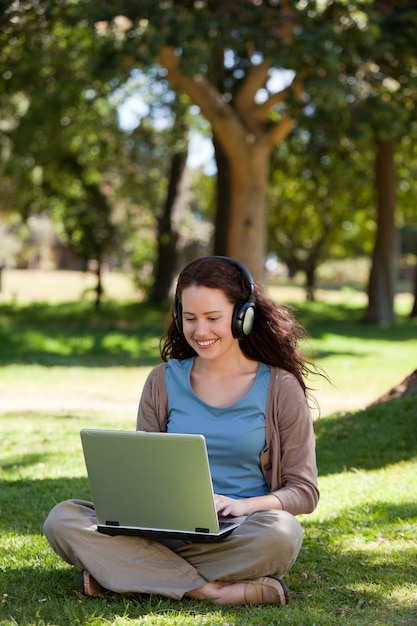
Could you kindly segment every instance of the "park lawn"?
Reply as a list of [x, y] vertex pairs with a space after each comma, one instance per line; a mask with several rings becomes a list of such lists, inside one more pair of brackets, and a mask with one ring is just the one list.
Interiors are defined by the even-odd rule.
[[[159, 362], [159, 339], [167, 324], [169, 306], [151, 307], [143, 303], [127, 301], [106, 301], [101, 312], [94, 312], [90, 302], [83, 300], [53, 304], [35, 303], [20, 305], [13, 303], [0, 304], [0, 396], [3, 401], [3, 410], [23, 409], [84, 410], [111, 410], [133, 417], [144, 380], [150, 368]], [[307, 382], [320, 405], [322, 416], [353, 409], [362, 409], [400, 382], [416, 368], [417, 340], [417, 321], [405, 318], [406, 309], [400, 310], [397, 324], [379, 326], [360, 323], [364, 304], [355, 298], [341, 294], [338, 301], [308, 303], [298, 300], [291, 303], [298, 317], [311, 335], [311, 340], [305, 343], [305, 348], [329, 377], [313, 377]]]
[[[90, 497], [78, 432], [85, 426], [132, 429], [141, 386], [149, 368], [158, 361], [158, 339], [167, 316], [145, 305], [107, 302], [101, 314], [93, 314], [87, 302], [50, 305], [0, 305], [0, 397], [7, 400], [0, 416], [0, 551], [0, 592], [2, 596], [0, 624], [46, 626], [69, 624], [106, 625], [160, 624], [166, 626], [209, 624], [265, 626], [272, 624], [304, 626], [340, 624], [371, 626], [411, 626], [417, 623], [417, 585], [415, 565], [417, 553], [417, 401], [415, 395], [362, 409], [416, 368], [417, 338], [415, 323], [400, 317], [398, 324], [382, 327], [360, 324], [361, 308], [353, 304], [293, 303], [301, 320], [306, 324], [312, 338], [308, 346], [332, 380], [332, 385], [320, 377], [316, 382], [323, 416], [315, 422], [322, 499], [316, 512], [300, 518], [305, 529], [305, 542], [299, 558], [286, 578], [293, 597], [288, 607], [217, 607], [191, 601], [177, 602], [155, 597], [120, 597], [112, 594], [95, 600], [77, 594], [77, 572], [55, 556], [42, 535], [42, 522], [54, 503], [69, 497]], [[321, 400], [330, 388], [331, 402]]]
[[[40, 626], [58, 624], [118, 625], [153, 624], [176, 626], [188, 624], [261, 625], [277, 624], [314, 626], [342, 623], [352, 625], [412, 625], [417, 623], [417, 581], [415, 576], [417, 507], [417, 424], [416, 397], [410, 396], [374, 406], [363, 412], [345, 414], [321, 419], [316, 425], [321, 501], [316, 513], [300, 517], [305, 530], [305, 541], [300, 557], [286, 579], [294, 598], [287, 607], [214, 607], [191, 601], [176, 602], [156, 597], [125, 597], [110, 595], [95, 600], [77, 594], [77, 572], [55, 556], [42, 535], [42, 521], [56, 502], [69, 497], [90, 498], [79, 438], [79, 429], [91, 424], [90, 414], [7, 413], [1, 417], [2, 464], [0, 497], [2, 546], [1, 583], [2, 604], [0, 621], [1, 625], [30, 624]], [[113, 414], [96, 415], [95, 427], [113, 427]], [[121, 421], [120, 428], [131, 428], [130, 423]]]

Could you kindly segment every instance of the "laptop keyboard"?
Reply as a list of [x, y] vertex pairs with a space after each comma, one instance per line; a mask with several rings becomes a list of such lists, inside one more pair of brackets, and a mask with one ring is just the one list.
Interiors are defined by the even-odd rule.
[[236, 521], [228, 520], [219, 520], [219, 529], [222, 530], [229, 528], [230, 526], [234, 526], [236, 525]]

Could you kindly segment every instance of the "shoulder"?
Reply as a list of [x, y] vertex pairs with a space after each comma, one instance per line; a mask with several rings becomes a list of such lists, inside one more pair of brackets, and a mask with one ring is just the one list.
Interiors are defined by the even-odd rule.
[[164, 362], [151, 369], [146, 378], [143, 388], [142, 395], [146, 398], [149, 394], [149, 396], [153, 396], [164, 391], [165, 387], [165, 375], [167, 364]]
[[153, 388], [162, 386], [165, 382], [165, 376], [175, 374], [180, 375], [183, 373], [188, 372], [192, 365], [193, 359], [186, 359], [182, 360], [174, 359], [169, 359], [169, 360], [158, 365], [151, 370], [148, 375], [146, 381], [145, 386]]
[[159, 383], [161, 381], [163, 381], [164, 376], [167, 365], [168, 364], [164, 362], [153, 368], [149, 373], [146, 380], [146, 385], [150, 385], [152, 386]]
[[307, 398], [297, 378], [291, 373], [281, 368], [275, 367], [271, 367], [271, 374], [267, 405], [267, 414], [272, 417], [273, 421], [282, 423], [287, 422], [291, 423], [306, 418], [310, 421], [311, 417]]
[[304, 392], [299, 382], [295, 376], [290, 372], [284, 369], [275, 366], [271, 366], [270, 369], [271, 374], [270, 383], [270, 390], [276, 392], [274, 393], [289, 391], [292, 393], [300, 393], [304, 396]]
[[166, 364], [166, 370], [165, 370], [167, 374], [175, 374], [177, 375], [188, 374], [192, 366], [194, 359], [194, 357], [180, 360], [178, 359], [169, 359]]

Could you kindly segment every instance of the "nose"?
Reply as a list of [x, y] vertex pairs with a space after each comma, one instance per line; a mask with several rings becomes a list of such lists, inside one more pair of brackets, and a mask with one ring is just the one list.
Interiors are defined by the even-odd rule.
[[195, 331], [195, 335], [198, 337], [203, 337], [207, 335], [209, 325], [207, 320], [203, 318], [201, 319], [197, 319], [196, 322]]

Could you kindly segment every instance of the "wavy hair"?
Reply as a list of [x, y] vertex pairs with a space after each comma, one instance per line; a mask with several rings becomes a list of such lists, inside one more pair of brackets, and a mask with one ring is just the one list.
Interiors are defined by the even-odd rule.
[[[307, 389], [303, 378], [312, 370], [299, 345], [299, 339], [308, 338], [308, 332], [296, 319], [291, 310], [274, 302], [266, 296], [259, 284], [255, 283], [256, 306], [253, 328], [250, 334], [239, 341], [239, 346], [247, 358], [284, 369], [296, 376], [305, 394]], [[223, 291], [228, 301], [236, 307], [243, 305], [248, 300], [250, 293], [250, 285], [247, 276], [239, 267], [223, 258], [203, 257], [186, 266], [179, 275], [176, 291], [176, 297], [180, 303], [183, 290], [192, 286], [202, 286]], [[196, 352], [188, 343], [177, 327], [174, 316], [174, 307], [171, 311], [172, 320], [165, 335], [161, 339], [160, 349], [162, 360], [166, 362], [171, 358], [182, 360], [196, 356]]]

